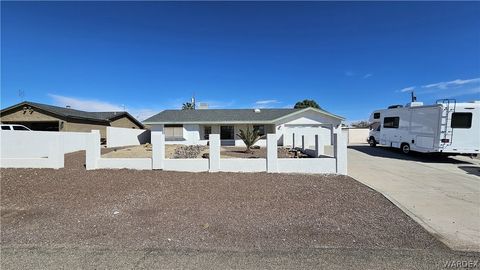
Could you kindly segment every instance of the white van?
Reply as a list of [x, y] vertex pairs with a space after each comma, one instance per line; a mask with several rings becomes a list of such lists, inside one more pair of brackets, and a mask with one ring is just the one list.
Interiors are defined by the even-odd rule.
[[408, 103], [405, 107], [401, 105], [397, 105], [391, 106], [387, 109], [379, 110], [374, 111], [370, 116], [371, 128], [368, 141], [371, 146], [375, 146], [378, 144], [401, 149], [406, 155], [411, 151], [415, 151], [424, 153], [433, 152], [438, 152], [450, 154], [480, 154], [480, 101], [462, 103], [458, 103], [454, 100], [439, 100], [435, 105], [425, 105], [421, 102], [414, 102]]
[[10, 130], [27, 131], [31, 131], [30, 129], [22, 125], [14, 124], [1, 124], [0, 127], [0, 129], [4, 131], [5, 130]]

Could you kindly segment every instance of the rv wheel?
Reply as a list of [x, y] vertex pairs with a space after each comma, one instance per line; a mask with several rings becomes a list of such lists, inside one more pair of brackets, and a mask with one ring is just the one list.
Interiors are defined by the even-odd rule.
[[405, 143], [401, 145], [401, 149], [404, 154], [409, 154], [410, 152], [410, 148], [409, 144]]
[[368, 142], [371, 147], [375, 147], [376, 146], [376, 142], [374, 137], [370, 137]]

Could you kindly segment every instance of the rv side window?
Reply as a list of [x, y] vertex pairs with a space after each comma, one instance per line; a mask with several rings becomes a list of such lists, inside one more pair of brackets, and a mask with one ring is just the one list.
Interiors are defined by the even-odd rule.
[[453, 113], [452, 116], [451, 124], [451, 128], [464, 128], [466, 129], [471, 128], [472, 118], [472, 113]]
[[376, 119], [380, 119], [380, 113], [374, 113], [373, 118]]
[[384, 120], [383, 127], [386, 128], [398, 128], [399, 126], [399, 117], [385, 117]]

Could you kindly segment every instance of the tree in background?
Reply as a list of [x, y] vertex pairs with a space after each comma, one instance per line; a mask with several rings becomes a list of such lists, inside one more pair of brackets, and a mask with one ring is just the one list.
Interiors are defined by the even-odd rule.
[[370, 126], [370, 123], [367, 121], [360, 121], [356, 122], [352, 122], [350, 125], [352, 126], [350, 127], [359, 128], [366, 128]]
[[319, 109], [321, 109], [321, 108], [314, 100], [310, 100], [306, 99], [305, 100], [297, 102], [294, 107], [296, 109], [300, 109], [304, 108], [311, 107]]
[[239, 134], [235, 134], [245, 143], [246, 147], [245, 153], [252, 153], [251, 148], [258, 140], [262, 138], [262, 136], [260, 136], [258, 130], [250, 130], [248, 126], [246, 130], [246, 131], [241, 129], [239, 130]]
[[184, 103], [183, 102], [182, 109], [183, 110], [195, 110], [195, 108], [193, 104], [194, 103], [188, 102]]

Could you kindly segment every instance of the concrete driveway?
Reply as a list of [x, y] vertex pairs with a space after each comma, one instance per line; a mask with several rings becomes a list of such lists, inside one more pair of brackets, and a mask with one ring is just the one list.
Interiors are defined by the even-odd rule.
[[410, 216], [451, 248], [457, 250], [480, 251], [480, 160], [467, 157], [461, 157], [449, 158], [418, 154], [406, 156], [394, 150], [381, 147], [372, 148], [367, 145], [353, 145], [348, 148], [349, 175], [361, 182], [380, 192]]

